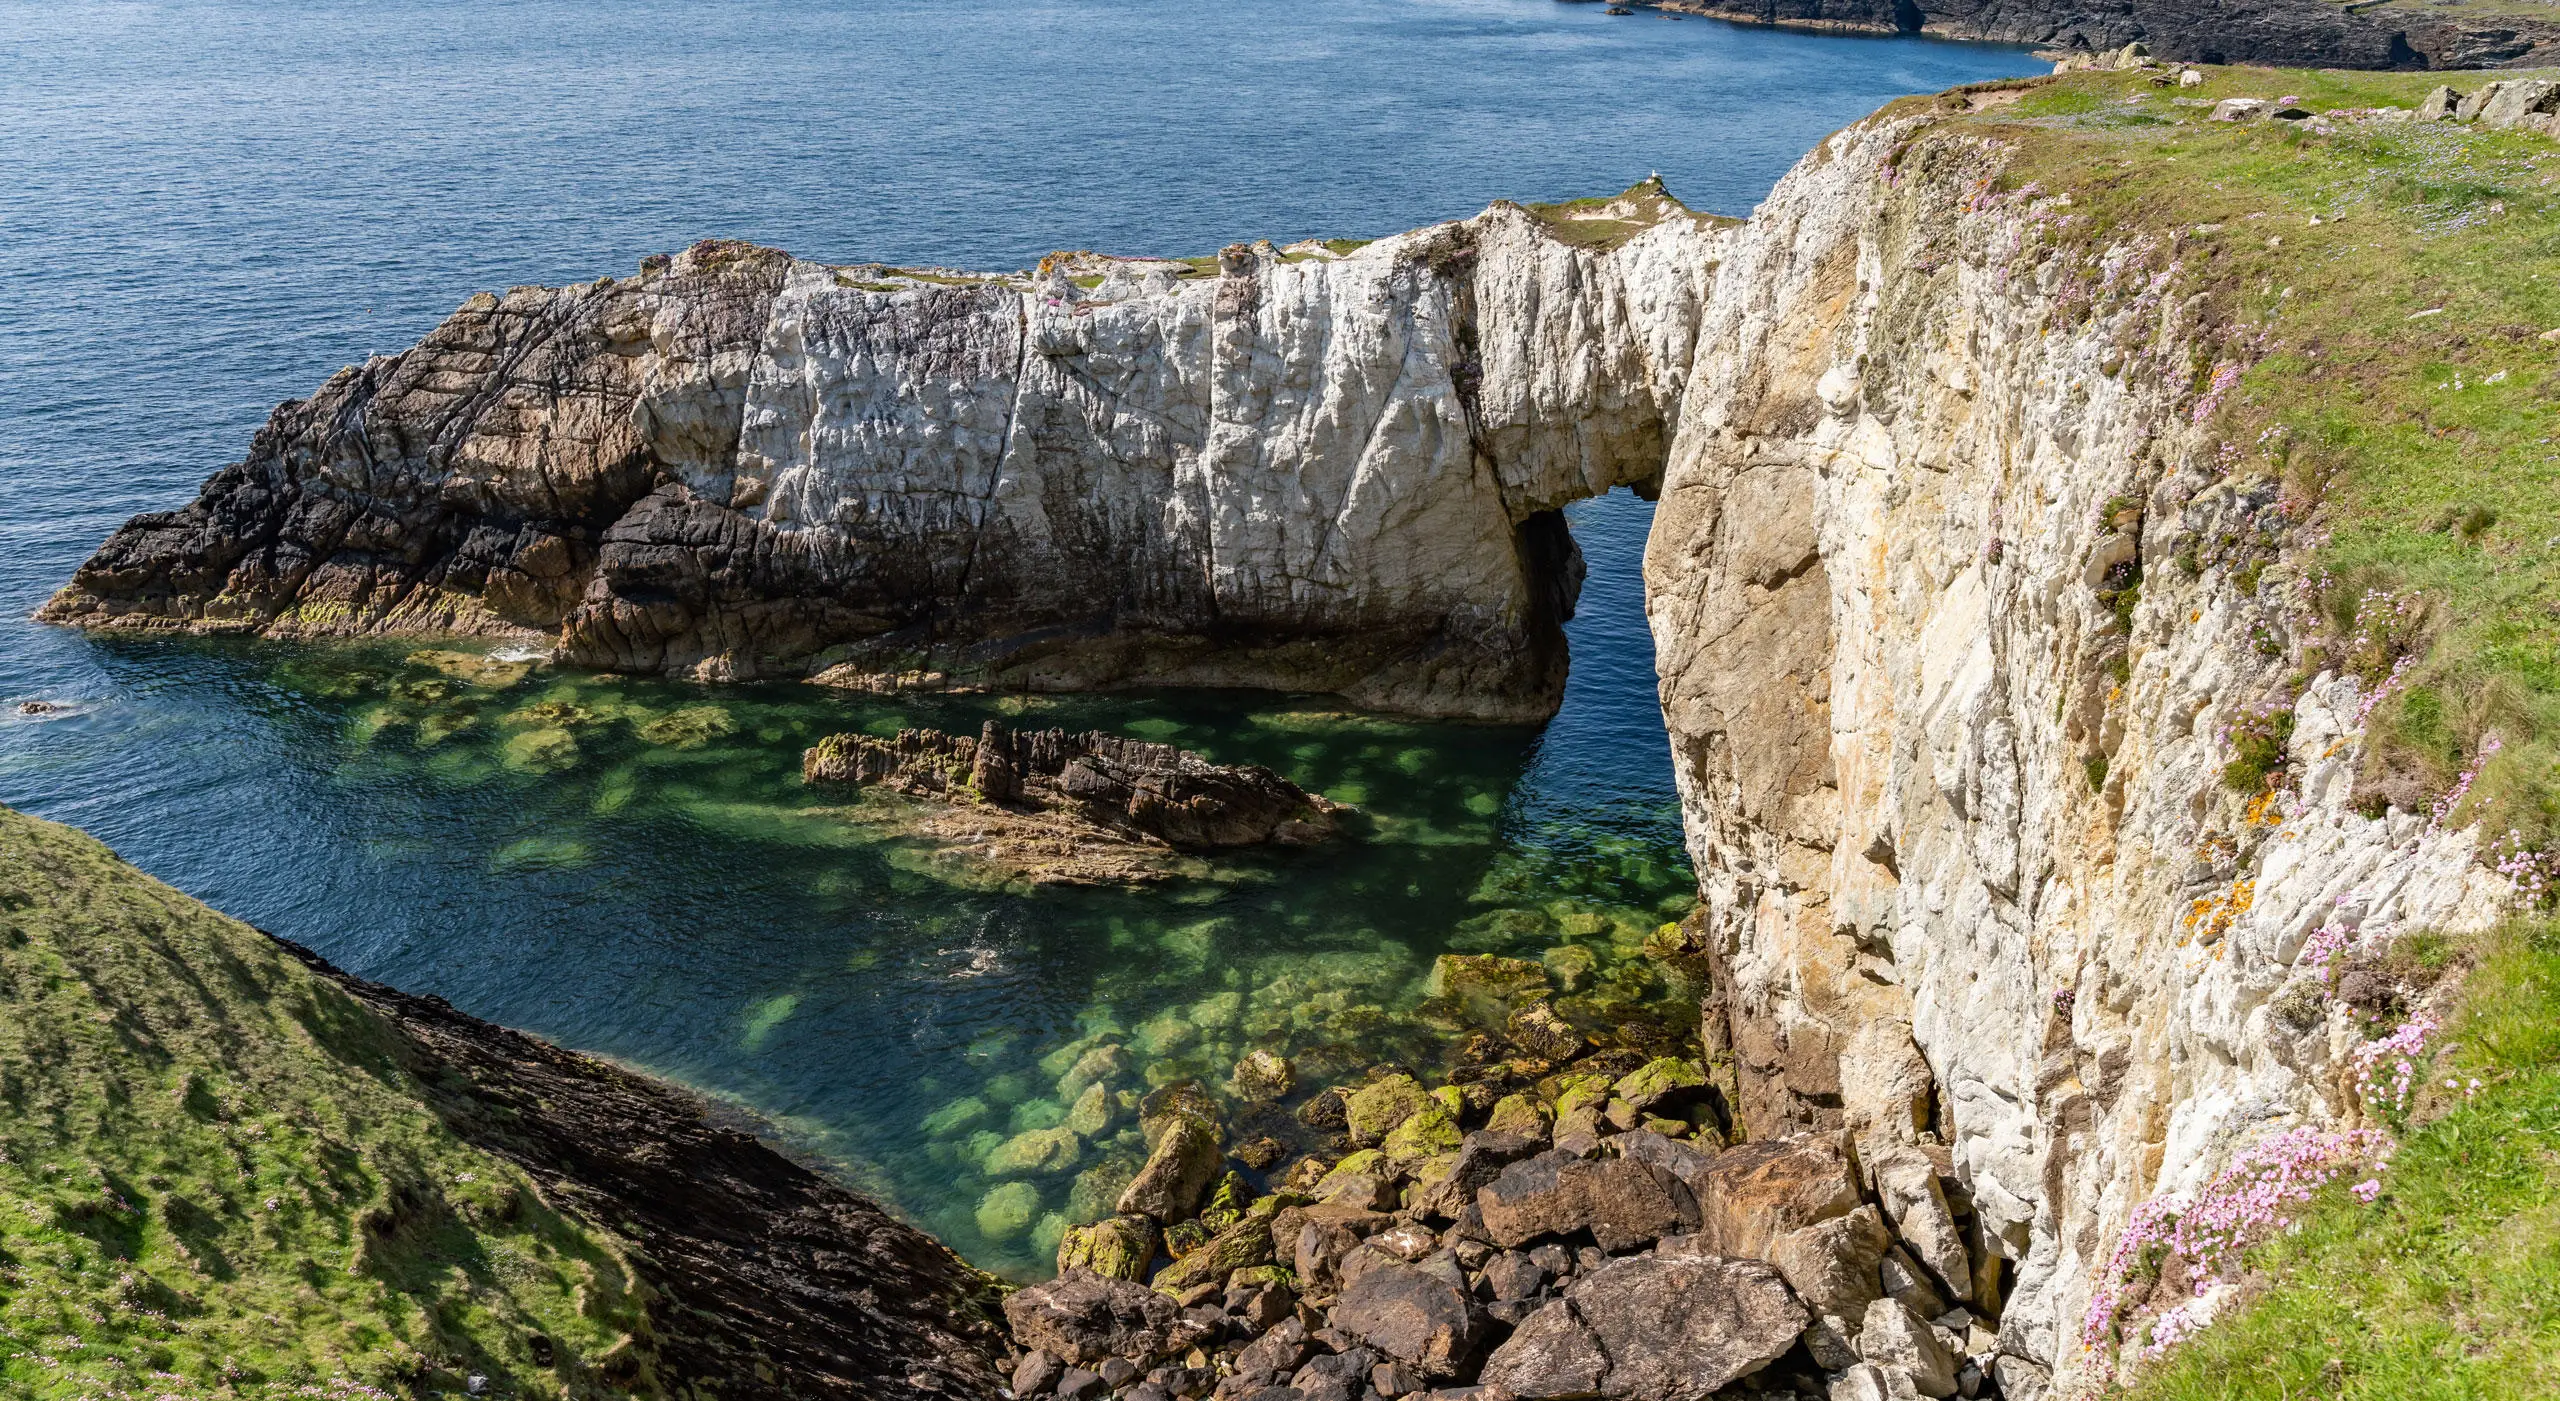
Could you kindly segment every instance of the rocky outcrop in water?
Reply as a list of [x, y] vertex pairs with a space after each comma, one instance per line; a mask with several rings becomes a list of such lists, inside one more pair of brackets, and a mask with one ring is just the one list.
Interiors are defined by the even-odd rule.
[[1103, 835], [1193, 849], [1319, 843], [1336, 833], [1341, 807], [1258, 765], [1220, 765], [1174, 746], [1094, 732], [1074, 733], [1053, 729], [1017, 733], [1000, 722], [987, 721], [976, 740], [932, 730], [905, 730], [888, 739], [858, 734], [831, 735], [804, 753], [803, 778], [809, 784], [885, 785], [901, 792], [997, 805], [1073, 811], [1089, 820]]
[[934, 845], [940, 854], [1002, 880], [1040, 885], [1132, 884], [1206, 871], [1193, 854], [1254, 847], [1311, 845], [1335, 836], [1346, 808], [1302, 789], [1261, 765], [1217, 765], [1187, 750], [1095, 732], [1016, 731], [989, 720], [977, 739], [912, 728], [887, 738], [851, 733], [828, 736], [803, 754], [803, 780], [811, 786], [851, 788], [915, 801], [874, 802], [851, 811], [852, 817]]
[[1742, 22], [1830, 32], [1927, 35], [2030, 44], [2067, 53], [2100, 54], [2139, 42], [2164, 59], [2181, 62], [2372, 69], [2473, 68], [2545, 62], [2560, 49], [2560, 21], [2513, 13], [2469, 14], [2458, 8], [2343, 5], [2317, 0], [2101, 0], [2097, 3], [1999, 0], [1660, 0], [1659, 8]]
[[342, 371], [310, 399], [288, 403], [186, 510], [137, 517], [102, 547], [40, 616], [65, 623], [296, 636], [455, 632], [538, 638], [573, 665], [718, 678], [812, 674], [848, 685], [1065, 689], [1180, 683], [1334, 692], [1369, 708], [1498, 719], [1543, 719], [1558, 705], [1580, 562], [1556, 509], [1572, 499], [1657, 480], [1721, 231], [1648, 184], [1619, 199], [1537, 211], [1514, 206], [1365, 245], [1236, 246], [1196, 263], [1062, 256], [1028, 277], [825, 266], [745, 244], [705, 243], [626, 278], [476, 297], [413, 349]]

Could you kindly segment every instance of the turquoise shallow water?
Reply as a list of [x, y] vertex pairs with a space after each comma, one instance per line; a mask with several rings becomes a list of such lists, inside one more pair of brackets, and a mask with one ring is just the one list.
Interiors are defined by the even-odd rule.
[[[1780, 34], [1535, 0], [880, 3], [100, 4], [0, 4], [0, 475], [0, 696], [72, 703], [42, 722], [0, 716], [0, 800], [92, 829], [150, 872], [366, 974], [737, 1097], [996, 1268], [1036, 1273], [1056, 1225], [1102, 1190], [1126, 1121], [1079, 1136], [1077, 1159], [990, 1203], [989, 1146], [1068, 1112], [1069, 1053], [1120, 1040], [1168, 1075], [1280, 1044], [1316, 1074], [1390, 1056], [1429, 1061], [1445, 1034], [1409, 1014], [1437, 952], [1591, 950], [1587, 1008], [1680, 1010], [1680, 991], [1627, 951], [1688, 897], [1636, 573], [1650, 508], [1622, 494], [1571, 512], [1591, 564], [1565, 712], [1541, 731], [1411, 725], [1260, 695], [860, 704], [794, 687], [718, 690], [540, 674], [480, 687], [407, 660], [408, 651], [101, 640], [32, 627], [22, 617], [126, 514], [177, 505], [283, 399], [352, 360], [405, 345], [476, 288], [590, 277], [709, 234], [752, 237], [822, 258], [1022, 267], [1055, 246], [1191, 254], [1243, 237], [1370, 236], [1516, 199], [1612, 192], [1655, 170], [1697, 207], [1742, 214], [1814, 139], [1895, 95], [2029, 70], [2014, 50]], [[1357, 839], [1141, 894], [991, 890], [819, 813], [796, 783], [797, 749], [823, 731], [916, 722], [967, 728], [999, 708], [1025, 722], [1118, 728], [1272, 765], [1364, 807]], [[586, 712], [563, 744], [523, 712], [547, 702]]]

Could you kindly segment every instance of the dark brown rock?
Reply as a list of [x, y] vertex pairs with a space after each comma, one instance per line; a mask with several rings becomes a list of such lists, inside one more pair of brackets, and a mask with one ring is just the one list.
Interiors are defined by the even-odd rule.
[[1479, 1130], [1464, 1136], [1456, 1159], [1443, 1176], [1429, 1181], [1429, 1190], [1413, 1204], [1418, 1215], [1444, 1221], [1455, 1220], [1468, 1203], [1475, 1201], [1479, 1190], [1494, 1180], [1508, 1165], [1538, 1154], [1545, 1144], [1527, 1135], [1501, 1133]]
[[1610, 1262], [1574, 1284], [1567, 1294], [1528, 1319], [1485, 1363], [1480, 1381], [1525, 1399], [1602, 1396], [1639, 1401], [1701, 1401], [1729, 1383], [1774, 1361], [1792, 1348], [1809, 1318], [1772, 1267], [1760, 1262], [1728, 1259], [1635, 1257]]
[[1047, 1283], [1020, 1290], [1007, 1298], [1003, 1309], [1017, 1339], [1080, 1366], [1093, 1366], [1112, 1356], [1152, 1358], [1167, 1350], [1174, 1336], [1179, 1313], [1174, 1300], [1138, 1284], [1072, 1270]]
[[1390, 1263], [1369, 1270], [1349, 1282], [1329, 1316], [1332, 1327], [1432, 1377], [1457, 1377], [1472, 1363], [1485, 1335], [1486, 1320], [1475, 1300], [1461, 1287], [1425, 1268]]
[[1818, 1134], [1739, 1145], [1714, 1154], [1688, 1181], [1696, 1201], [1703, 1250], [1736, 1258], [1765, 1258], [1778, 1236], [1853, 1211], [1861, 1201], [1855, 1170], [1833, 1136]]
[[1636, 1159], [1609, 1157], [1584, 1159], [1559, 1148], [1510, 1164], [1477, 1194], [1477, 1204], [1492, 1244], [1514, 1248], [1543, 1236], [1560, 1236], [1588, 1229], [1604, 1251], [1622, 1252], [1694, 1226], [1695, 1211], [1678, 1181]]

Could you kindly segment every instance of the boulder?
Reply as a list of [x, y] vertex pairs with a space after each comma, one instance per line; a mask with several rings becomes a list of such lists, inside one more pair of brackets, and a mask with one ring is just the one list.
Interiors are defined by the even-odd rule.
[[1694, 1208], [1675, 1180], [1637, 1159], [1621, 1157], [1586, 1159], [1557, 1148], [1510, 1164], [1477, 1193], [1476, 1201], [1488, 1239], [1497, 1247], [1517, 1247], [1544, 1236], [1562, 1236], [1587, 1228], [1604, 1251], [1624, 1251], [1679, 1232], [1695, 1223]]
[[1056, 1266], [1061, 1273], [1081, 1269], [1102, 1277], [1141, 1282], [1159, 1249], [1161, 1236], [1154, 1221], [1144, 1216], [1117, 1216], [1087, 1225], [1069, 1228], [1060, 1241]]
[[1888, 1370], [1906, 1373], [1922, 1395], [1941, 1398], [1955, 1395], [1958, 1359], [1940, 1339], [1928, 1321], [1899, 1299], [1880, 1298], [1868, 1307], [1857, 1341], [1858, 1352], [1867, 1362]]
[[1514, 1011], [1504, 1027], [1504, 1035], [1525, 1055], [1539, 1061], [1553, 1062], [1566, 1060], [1584, 1048], [1585, 1038], [1544, 1002], [1533, 1002]]
[[1115, 1115], [1112, 1096], [1106, 1084], [1089, 1084], [1072, 1102], [1062, 1127], [1086, 1140], [1100, 1140], [1110, 1132]]
[[1880, 1297], [1879, 1269], [1891, 1239], [1873, 1205], [1862, 1205], [1851, 1213], [1786, 1233], [1774, 1241], [1769, 1257], [1797, 1295], [1818, 1314], [1854, 1321], [1863, 1319], [1870, 1305]]
[[2440, 84], [2431, 90], [2418, 106], [2415, 113], [2415, 121], [2440, 121], [2453, 119], [2463, 96], [2449, 86]]
[[1526, 1400], [1598, 1395], [1635, 1401], [1700, 1401], [1790, 1351], [1810, 1319], [1773, 1267], [1761, 1262], [1712, 1257], [1635, 1257], [1611, 1261], [1574, 1282], [1565, 1295], [1532, 1315], [1486, 1362], [1480, 1381]]
[[1534, 1140], [1542, 1145], [1547, 1137], [1550, 1113], [1530, 1095], [1516, 1093], [1504, 1096], [1491, 1107], [1484, 1131]]
[[1380, 1149], [1397, 1166], [1408, 1169], [1458, 1150], [1463, 1136], [1459, 1124], [1461, 1097], [1455, 1090], [1445, 1089], [1433, 1092], [1381, 1140]]
[[2052, 1390], [2051, 1377], [2046, 1369], [2024, 1358], [2004, 1354], [1993, 1358], [1991, 1365], [1991, 1376], [2003, 1401], [2046, 1401]]
[[2510, 127], [2525, 124], [2527, 118], [2541, 116], [2560, 108], [2560, 82], [2542, 79], [2512, 79], [2491, 83], [2474, 96], [2479, 102], [2475, 117], [2483, 126]]
[[1368, 1270], [1348, 1283], [1330, 1313], [1330, 1326], [1435, 1379], [1457, 1377], [1472, 1363], [1485, 1335], [1488, 1322], [1473, 1297], [1461, 1286], [1425, 1267], [1389, 1263]]
[[1073, 1103], [1095, 1085], [1107, 1086], [1132, 1074], [1136, 1066], [1136, 1057], [1127, 1048], [1117, 1044], [1103, 1044], [1085, 1051], [1073, 1062], [1057, 1083], [1058, 1097], [1063, 1102]]
[[2246, 97], [2226, 98], [2216, 104], [2210, 116], [2211, 120], [2221, 122], [2243, 122], [2267, 119], [2275, 105], [2267, 99]]
[[1840, 1076], [1845, 1125], [1854, 1140], [1862, 1143], [1871, 1138], [1892, 1144], [1912, 1144], [1930, 1124], [1936, 1080], [1914, 1043], [1908, 1025], [1886, 1017], [1864, 1021], [1851, 1035], [1841, 1057]]
[[1377, 1148], [1407, 1119], [1428, 1107], [1436, 1107], [1428, 1094], [1410, 1075], [1392, 1074], [1381, 1077], [1347, 1094], [1344, 1101], [1345, 1125], [1356, 1147]]
[[1004, 1312], [1017, 1341], [1082, 1367], [1096, 1366], [1109, 1357], [1155, 1358], [1175, 1341], [1178, 1310], [1173, 1300], [1138, 1283], [1103, 1277], [1084, 1270], [1072, 1270], [1047, 1283], [1019, 1290], [1005, 1298]]
[[[1393, 1222], [1387, 1215], [1334, 1204], [1284, 1210], [1274, 1220], [1274, 1245], [1286, 1244], [1303, 1293], [1310, 1298], [1324, 1298], [1333, 1295], [1341, 1284], [1341, 1264], [1360, 1248], [1365, 1239]], [[1295, 1223], [1295, 1237], [1287, 1233]]]
[[1455, 1220], [1478, 1193], [1509, 1165], [1539, 1153], [1543, 1147], [1543, 1137], [1487, 1129], [1464, 1135], [1456, 1154], [1443, 1171], [1429, 1177], [1413, 1203], [1418, 1214], [1437, 1220]]
[[1764, 1260], [1779, 1236], [1853, 1211], [1862, 1201], [1854, 1169], [1835, 1139], [1821, 1134], [1742, 1144], [1707, 1157], [1704, 1168], [1685, 1180], [1695, 1196], [1705, 1248], [1713, 1254]]
[[1063, 1364], [1058, 1358], [1042, 1349], [1034, 1348], [1025, 1353], [1016, 1364], [1011, 1377], [1011, 1386], [1016, 1397], [1038, 1396], [1053, 1387], [1063, 1372]]
[[1255, 1049], [1237, 1062], [1230, 1077], [1230, 1086], [1238, 1099], [1254, 1103], [1269, 1103], [1286, 1097], [1295, 1086], [1294, 1066], [1287, 1058], [1267, 1049]]
[[1879, 1267], [1880, 1284], [1885, 1294], [1903, 1301], [1924, 1317], [1936, 1317], [1947, 1311], [1947, 1304], [1923, 1269], [1914, 1262], [1904, 1246], [1897, 1241], [1889, 1246]]
[[1270, 1221], [1247, 1218], [1237, 1222], [1160, 1273], [1154, 1281], [1155, 1288], [1178, 1293], [1198, 1285], [1215, 1283], [1222, 1287], [1230, 1274], [1236, 1270], [1269, 1263], [1274, 1256]]
[[1171, 1116], [1144, 1166], [1118, 1200], [1116, 1211], [1122, 1215], [1144, 1215], [1166, 1224], [1187, 1218], [1196, 1210], [1203, 1192], [1217, 1175], [1221, 1157], [1220, 1135], [1214, 1125], [1188, 1115]]
[[1850, 1367], [1832, 1380], [1827, 1392], [1827, 1401], [1918, 1401], [1921, 1395], [1908, 1374], [1868, 1363], [1860, 1363]]
[[1914, 1147], [1870, 1148], [1865, 1155], [1866, 1165], [1882, 1205], [1884, 1218], [1921, 1264], [1935, 1274], [1935, 1283], [1961, 1301], [1973, 1297], [1973, 1262], [1941, 1184], [1938, 1166], [1927, 1154]]
[[1139, 1114], [1141, 1131], [1149, 1148], [1155, 1147], [1174, 1124], [1188, 1120], [1218, 1131], [1221, 1122], [1216, 1100], [1197, 1080], [1183, 1079], [1164, 1086], [1147, 1095], [1140, 1105]]
[[1696, 1062], [1675, 1057], [1662, 1057], [1654, 1060], [1618, 1080], [1613, 1087], [1613, 1100], [1624, 1103], [1639, 1115], [1684, 1090], [1702, 1087], [1708, 1083], [1704, 1072]]

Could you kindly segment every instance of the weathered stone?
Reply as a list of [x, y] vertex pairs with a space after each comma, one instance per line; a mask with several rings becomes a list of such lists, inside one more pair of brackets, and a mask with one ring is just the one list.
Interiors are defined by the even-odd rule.
[[1332, 1296], [1340, 1282], [1339, 1266], [1372, 1234], [1387, 1227], [1393, 1219], [1382, 1214], [1340, 1205], [1331, 1204], [1285, 1210], [1274, 1219], [1275, 1245], [1294, 1222], [1297, 1230], [1291, 1253], [1300, 1288], [1307, 1297], [1320, 1299]]
[[1017, 1340], [1031, 1347], [1040, 1348], [1081, 1367], [1097, 1366], [1107, 1357], [1154, 1358], [1170, 1344], [1178, 1314], [1174, 1301], [1144, 1286], [1075, 1269], [1047, 1283], [1019, 1290], [1007, 1297], [1003, 1308]]
[[1939, 1288], [1960, 1300], [1972, 1297], [1973, 1272], [1971, 1259], [1942, 1186], [1937, 1163], [1917, 1148], [1898, 1147], [1869, 1152], [1865, 1163], [1881, 1202], [1886, 1221], [1924, 1267], [1931, 1271]]
[[1161, 1272], [1154, 1281], [1156, 1289], [1180, 1291], [1197, 1285], [1212, 1284], [1222, 1286], [1233, 1271], [1270, 1262], [1274, 1255], [1270, 1222], [1246, 1218], [1221, 1231], [1204, 1246], [1193, 1251]]
[[1348, 1093], [1344, 1103], [1345, 1124], [1356, 1146], [1378, 1148], [1407, 1118], [1428, 1108], [1436, 1108], [1428, 1093], [1408, 1074], [1384, 1075]]
[[1854, 1321], [1864, 1319], [1869, 1305], [1879, 1297], [1879, 1268], [1891, 1239], [1874, 1207], [1863, 1204], [1853, 1212], [1783, 1234], [1774, 1241], [1769, 1256], [1796, 1294], [1816, 1313]]
[[1845, 1125], [1855, 1142], [1875, 1141], [1901, 1145], [1913, 1144], [1930, 1125], [1936, 1082], [1911, 1038], [1908, 1025], [1891, 1019], [1874, 1019], [1861, 1024], [1850, 1036], [1841, 1058], [1840, 1076]]
[[1017, 1361], [1011, 1377], [1012, 1390], [1017, 1397], [1030, 1397], [1045, 1393], [1056, 1383], [1064, 1369], [1060, 1359], [1043, 1349], [1033, 1347]]
[[1114, 1103], [1107, 1086], [1098, 1083], [1089, 1085], [1072, 1103], [1062, 1127], [1085, 1140], [1099, 1140], [1110, 1132], [1114, 1118]]
[[1765, 1258], [1778, 1235], [1849, 1213], [1861, 1203], [1853, 1167], [1834, 1140], [1821, 1134], [1803, 1137], [1742, 1144], [1711, 1155], [1703, 1169], [1686, 1181], [1695, 1196], [1705, 1247], [1714, 1253], [1742, 1258]]
[[1586, 1047], [1586, 1038], [1575, 1030], [1545, 1002], [1534, 1002], [1516, 1009], [1504, 1026], [1504, 1035], [1526, 1055], [1536, 1060], [1551, 1062], [1568, 1059]]
[[1198, 1080], [1182, 1079], [1160, 1087], [1147, 1095], [1139, 1106], [1139, 1122], [1144, 1139], [1151, 1149], [1158, 1145], [1165, 1134], [1175, 1123], [1187, 1120], [1218, 1129], [1221, 1121], [1216, 1100]]
[[1255, 1049], [1238, 1061], [1230, 1077], [1230, 1085], [1238, 1098], [1250, 1102], [1272, 1102], [1286, 1097], [1295, 1086], [1294, 1066], [1286, 1057], [1266, 1049]]
[[1456, 1155], [1441, 1172], [1427, 1178], [1413, 1205], [1417, 1213], [1435, 1220], [1455, 1220], [1482, 1187], [1494, 1180], [1508, 1165], [1539, 1153], [1543, 1147], [1543, 1138], [1489, 1128], [1464, 1135]]
[[1159, 1249], [1159, 1233], [1155, 1221], [1143, 1216], [1117, 1216], [1083, 1226], [1070, 1227], [1060, 1241], [1056, 1264], [1060, 1273], [1082, 1270], [1102, 1277], [1134, 1281], [1143, 1280]]
[[2416, 108], [2415, 119], [2421, 121], [2440, 121], [2453, 119], [2463, 96], [2449, 86], [2440, 84], [2431, 90]]
[[1544, 1288], [1549, 1274], [1526, 1253], [1518, 1250], [1504, 1250], [1487, 1262], [1483, 1272], [1484, 1280], [1494, 1300], [1521, 1300], [1531, 1298]]
[[1167, 1224], [1187, 1218], [1196, 1210], [1202, 1193], [1217, 1174], [1221, 1155], [1218, 1130], [1194, 1117], [1182, 1116], [1172, 1121], [1135, 1179], [1119, 1199], [1116, 1209], [1120, 1215], [1145, 1215]]
[[1613, 1100], [1624, 1103], [1639, 1115], [1681, 1091], [1701, 1087], [1707, 1083], [1703, 1070], [1693, 1061], [1672, 1057], [1663, 1057], [1654, 1060], [1618, 1080], [1613, 1087]]
[[1096, 1370], [1108, 1389], [1117, 1391], [1129, 1386], [1139, 1378], [1141, 1370], [1136, 1364], [1125, 1358], [1116, 1357], [1104, 1360]]
[[1017, 1181], [999, 1184], [982, 1197], [974, 1213], [974, 1221], [981, 1235], [993, 1240], [1004, 1240], [1023, 1234], [1039, 1211], [1040, 1200], [1037, 1190], [1029, 1184]]
[[1432, 1159], [1456, 1152], [1462, 1143], [1456, 1092], [1436, 1090], [1389, 1132], [1379, 1144], [1388, 1161], [1409, 1172]]
[[1934, 1317], [1945, 1312], [1947, 1305], [1925, 1271], [1914, 1262], [1904, 1246], [1898, 1242], [1889, 1245], [1879, 1267], [1880, 1284], [1885, 1294], [1902, 1301], [1923, 1317]]
[[1058, 1082], [1058, 1097], [1062, 1102], [1075, 1103], [1094, 1085], [1109, 1086], [1132, 1075], [1137, 1067], [1133, 1052], [1118, 1044], [1102, 1044], [1087, 1050], [1077, 1057]]
[[1880, 1298], [1869, 1306], [1857, 1339], [1858, 1352], [1869, 1363], [1908, 1374], [1916, 1388], [1926, 1396], [1942, 1398], [1955, 1395], [1957, 1358], [1940, 1339], [1930, 1323], [1897, 1298]]
[[1862, 1362], [1849, 1367], [1831, 1381], [1827, 1394], [1827, 1401], [1918, 1401], [1921, 1395], [1907, 1373]]
[[2003, 1401], [2046, 1401], [2052, 1390], [2051, 1376], [2046, 1369], [2024, 1358], [2003, 1354], [1992, 1359], [1991, 1374]]
[[1302, 1364], [1312, 1348], [1308, 1340], [1308, 1331], [1298, 1319], [1291, 1317], [1251, 1342], [1236, 1355], [1233, 1366], [1237, 1374], [1290, 1375]]
[[1486, 1319], [1466, 1290], [1427, 1270], [1400, 1264], [1388, 1264], [1366, 1271], [1348, 1283], [1330, 1314], [1331, 1326], [1432, 1377], [1457, 1377], [1472, 1363], [1485, 1334]]
[[1524, 1399], [1601, 1396], [1642, 1401], [1702, 1401], [1721, 1387], [1772, 1362], [1792, 1348], [1809, 1320], [1773, 1268], [1761, 1262], [1701, 1257], [1670, 1259], [1636, 1257], [1609, 1262], [1573, 1284], [1564, 1296], [1533, 1315], [1487, 1359], [1480, 1380]]
[[1063, 1401], [1098, 1401], [1108, 1390], [1101, 1376], [1095, 1371], [1077, 1367], [1066, 1368], [1055, 1384], [1055, 1394]]

